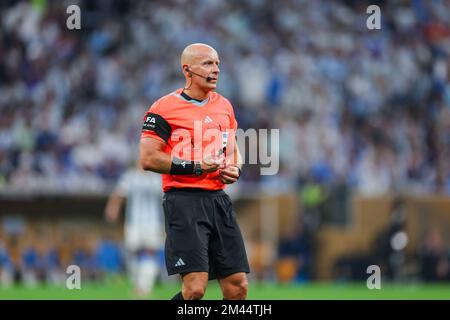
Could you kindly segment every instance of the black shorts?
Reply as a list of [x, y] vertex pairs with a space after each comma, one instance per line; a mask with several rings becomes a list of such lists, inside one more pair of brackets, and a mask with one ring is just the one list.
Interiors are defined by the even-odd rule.
[[171, 189], [163, 196], [163, 205], [165, 217], [166, 240], [165, 247], [165, 257], [167, 270], [169, 275], [196, 272], [209, 272], [209, 279], [223, 278], [234, 273], [242, 272], [249, 273], [249, 267], [244, 243], [229, 196], [222, 190], [213, 191], [198, 189]]

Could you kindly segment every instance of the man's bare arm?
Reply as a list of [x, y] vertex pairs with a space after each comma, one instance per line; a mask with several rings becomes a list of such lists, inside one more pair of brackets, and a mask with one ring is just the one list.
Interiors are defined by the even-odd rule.
[[125, 201], [125, 197], [122, 196], [116, 193], [113, 193], [109, 198], [107, 204], [105, 208], [105, 217], [108, 222], [113, 223], [117, 221], [119, 217], [122, 206]]
[[170, 155], [162, 151], [164, 147], [165, 143], [159, 140], [151, 138], [143, 138], [140, 142], [140, 161], [141, 165], [144, 170], [153, 171], [158, 173], [169, 174], [172, 164], [172, 160]]

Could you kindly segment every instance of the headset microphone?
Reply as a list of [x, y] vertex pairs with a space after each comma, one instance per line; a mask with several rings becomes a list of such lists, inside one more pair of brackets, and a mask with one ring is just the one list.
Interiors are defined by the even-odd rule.
[[191, 68], [186, 68], [186, 72], [187, 71], [190, 73], [198, 76], [205, 79], [208, 83], [209, 82], [212, 80], [213, 80], [213, 78], [209, 76], [204, 76], [194, 72], [189, 69]]

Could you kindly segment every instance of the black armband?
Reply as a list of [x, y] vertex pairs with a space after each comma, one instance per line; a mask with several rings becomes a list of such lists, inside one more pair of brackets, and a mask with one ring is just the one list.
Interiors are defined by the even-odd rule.
[[170, 174], [173, 175], [189, 175], [194, 173], [195, 162], [188, 160], [184, 160], [174, 157], [173, 156], [172, 163], [170, 170]]
[[147, 112], [145, 116], [144, 117], [144, 121], [142, 129], [144, 131], [152, 131], [155, 133], [162, 139], [167, 143], [172, 131], [170, 124], [160, 115], [155, 113]]

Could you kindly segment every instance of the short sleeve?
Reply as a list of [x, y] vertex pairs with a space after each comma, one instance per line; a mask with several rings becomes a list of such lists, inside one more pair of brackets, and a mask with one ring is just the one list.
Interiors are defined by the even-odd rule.
[[230, 102], [229, 107], [230, 105], [231, 119], [231, 129], [233, 130], [237, 130], [238, 126], [238, 123], [235, 116], [233, 107]]
[[221, 99], [223, 99], [225, 107], [225, 108], [229, 109], [226, 111], [228, 111], [230, 120], [230, 129], [234, 131], [236, 131], [238, 127], [238, 123], [236, 119], [233, 106], [230, 101], [226, 98], [222, 96], [221, 95]]
[[143, 119], [143, 124], [142, 129], [141, 138], [155, 138], [162, 141], [166, 143], [170, 137], [172, 129], [170, 125], [159, 111], [157, 102], [150, 107], [150, 108], [146, 113]]

